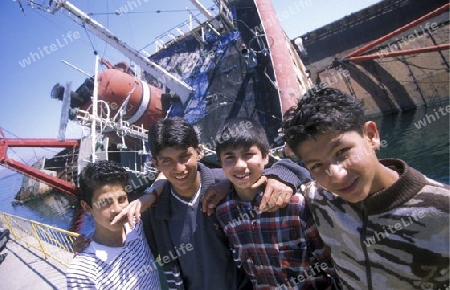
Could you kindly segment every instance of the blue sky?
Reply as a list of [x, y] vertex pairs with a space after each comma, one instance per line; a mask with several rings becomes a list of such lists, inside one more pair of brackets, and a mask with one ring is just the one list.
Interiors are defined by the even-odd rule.
[[[50, 92], [54, 84], [72, 81], [72, 88], [76, 89], [84, 80], [86, 76], [64, 64], [60, 60], [65, 60], [92, 75], [94, 70], [94, 50], [112, 63], [127, 59], [119, 53], [69, 18], [66, 12], [59, 11], [52, 14], [27, 6], [27, 1], [21, 0], [24, 12], [20, 8], [19, 3], [11, 0], [1, 0], [0, 5], [0, 25], [1, 53], [0, 62], [2, 69], [0, 73], [2, 87], [0, 101], [0, 127], [5, 128], [7, 137], [38, 138], [56, 138], [61, 107], [61, 102], [50, 98]], [[166, 1], [142, 0], [71, 0], [70, 2], [87, 13], [93, 13], [92, 17], [133, 47], [140, 49], [154, 41], [155, 37], [189, 18], [186, 6], [196, 13], [191, 2], [186, 0]], [[291, 39], [378, 2], [380, 0], [272, 0], [273, 4], [281, 21], [281, 25]], [[8, 153], [11, 158], [20, 157], [28, 161], [36, 154], [50, 155], [58, 150], [49, 151], [22, 149], [17, 149]], [[76, 124], [70, 122], [67, 132], [67, 138], [80, 138], [80, 130]], [[202, 0], [204, 7], [212, 7], [212, 0]], [[121, 9], [130, 11], [119, 15], [114, 12]], [[48, 0], [34, 0], [39, 3], [48, 3]]]

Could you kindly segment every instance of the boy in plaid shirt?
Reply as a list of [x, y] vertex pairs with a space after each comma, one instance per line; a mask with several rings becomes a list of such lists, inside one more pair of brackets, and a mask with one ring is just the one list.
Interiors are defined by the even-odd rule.
[[[232, 184], [230, 192], [224, 202], [217, 207], [216, 212], [219, 222], [230, 241], [235, 260], [245, 271], [252, 282], [254, 289], [318, 289], [331, 289], [338, 286], [333, 282], [338, 280], [331, 262], [330, 254], [320, 238], [316, 226], [302, 194], [298, 192], [292, 196], [290, 202], [286, 207], [273, 212], [260, 213], [257, 209], [262, 196], [263, 188], [251, 189], [251, 185], [260, 178], [265, 166], [269, 160], [269, 145], [263, 128], [252, 119], [238, 118], [227, 122], [219, 129], [216, 139], [217, 143], [216, 151], [225, 174]], [[305, 183], [310, 181], [310, 175], [303, 167], [300, 177]]]

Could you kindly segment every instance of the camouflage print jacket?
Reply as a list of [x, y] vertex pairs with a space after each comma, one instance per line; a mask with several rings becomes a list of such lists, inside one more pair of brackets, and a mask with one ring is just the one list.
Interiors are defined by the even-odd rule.
[[332, 258], [344, 289], [446, 289], [449, 284], [449, 199], [450, 195], [449, 186], [433, 181], [398, 159], [382, 159], [380, 163], [399, 172], [400, 178], [392, 186], [374, 194], [357, 204], [348, 203], [341, 198], [317, 186], [312, 182], [305, 187], [305, 195], [323, 240], [331, 249]]

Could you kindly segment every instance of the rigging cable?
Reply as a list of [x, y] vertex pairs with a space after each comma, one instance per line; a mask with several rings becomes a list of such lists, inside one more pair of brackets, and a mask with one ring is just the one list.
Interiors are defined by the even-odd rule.
[[[15, 134], [3, 127], [0, 127], [3, 131], [11, 135], [16, 138], [20, 138], [19, 136]], [[20, 160], [24, 163], [28, 163], [13, 149], [11, 148], [7, 148], [10, 150], [15, 154], [17, 155]], [[37, 153], [34, 147], [31, 147], [31, 150], [32, 148], [34, 154], [34, 158], [37, 160], [39, 160]], [[58, 152], [48, 149], [50, 148], [42, 148], [40, 149], [53, 153], [51, 154], [55, 154]]]
[[[32, 9], [32, 11], [52, 24], [53, 25], [59, 28], [63, 31], [65, 32], [69, 30], [70, 29], [65, 28], [57, 23], [57, 22], [51, 20], [45, 16], [45, 14], [40, 13], [40, 10], [47, 11], [47, 9], [44, 5], [31, 2], [34, 3], [36, 5], [38, 9]], [[91, 45], [95, 52], [95, 49], [91, 39], [88, 33], [88, 37]], [[63, 13], [61, 14], [65, 16], [68, 18], [72, 21], [74, 21], [72, 18], [65, 13]], [[83, 23], [81, 26], [86, 30], [86, 29]], [[83, 39], [81, 41], [85, 42]]]
[[[105, 40], [105, 46], [103, 52], [102, 57], [105, 57], [106, 55], [106, 51], [108, 47], [108, 44]], [[106, 18], [106, 27], [109, 27], [109, 13]], [[109, 10], [109, 1], [106, 1], [106, 8], [108, 12]]]
[[89, 33], [86, 28], [85, 23], [83, 23], [82, 26], [83, 27], [88, 38], [95, 55], [97, 54], [97, 50], [96, 50], [91, 38]]
[[[158, 10], [138, 11], [122, 11], [126, 9], [122, 9], [118, 8], [115, 12], [94, 12], [88, 13], [89, 16], [100, 15], [109, 15], [113, 14], [119, 16], [123, 15], [124, 14], [140, 14], [155, 13], [159, 14], [160, 13], [175, 13], [186, 12], [186, 10], [184, 9], [164, 10]], [[214, 12], [214, 7], [212, 7], [208, 9]], [[200, 11], [197, 9], [189, 9], [195, 11]]]

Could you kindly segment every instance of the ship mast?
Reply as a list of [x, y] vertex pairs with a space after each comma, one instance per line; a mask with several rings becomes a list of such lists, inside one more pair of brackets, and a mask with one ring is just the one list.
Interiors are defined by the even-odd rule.
[[141, 54], [140, 52], [121, 40], [106, 28], [79, 9], [68, 1], [64, 0], [52, 0], [55, 6], [51, 12], [53, 14], [62, 8], [68, 11], [71, 15], [79, 20], [94, 34], [103, 40], [133, 61], [157, 79], [180, 97], [181, 101], [185, 102], [194, 91], [192, 87], [187, 84], [173, 75], [157, 64], [153, 62], [146, 56]]

